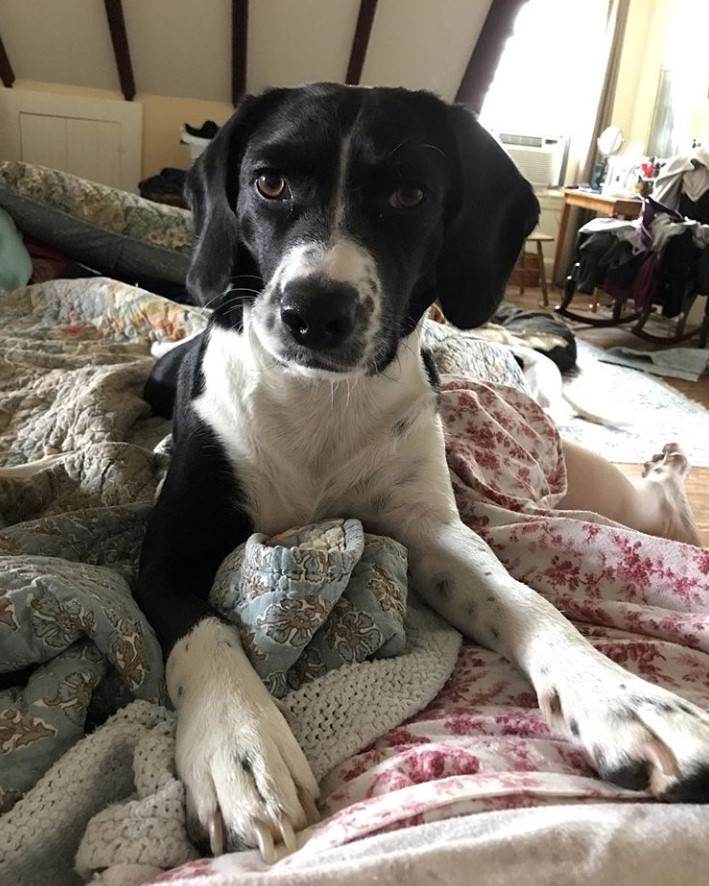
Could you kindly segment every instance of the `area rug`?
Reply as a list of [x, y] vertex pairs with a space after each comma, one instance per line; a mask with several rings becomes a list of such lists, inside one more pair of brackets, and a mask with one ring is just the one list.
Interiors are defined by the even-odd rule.
[[651, 455], [660, 451], [665, 443], [675, 441], [682, 445], [692, 465], [709, 467], [709, 411], [666, 385], [637, 370], [599, 362], [601, 350], [577, 338], [578, 354], [578, 368], [564, 377], [565, 390], [588, 411], [621, 419], [626, 423], [619, 427], [608, 427], [590, 422], [577, 416], [566, 403], [554, 410], [554, 418], [562, 435], [615, 462], [642, 464]]

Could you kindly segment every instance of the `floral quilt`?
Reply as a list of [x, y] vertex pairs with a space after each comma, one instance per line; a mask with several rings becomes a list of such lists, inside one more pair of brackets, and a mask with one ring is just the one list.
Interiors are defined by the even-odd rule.
[[188, 335], [205, 322], [199, 310], [188, 314], [180, 306], [111, 280], [84, 281], [76, 279], [20, 289], [0, 296], [3, 335], [0, 344], [0, 812], [5, 811], [82, 735], [131, 698], [165, 700], [161, 651], [147, 621], [131, 597], [131, 582], [150, 504], [167, 461], [152, 449], [169, 430], [169, 423], [154, 419], [140, 393], [153, 361], [149, 352], [151, 341]]
[[[565, 472], [556, 431], [536, 404], [511, 388], [447, 377], [441, 402], [447, 430], [448, 461], [462, 518], [490, 544], [513, 575], [545, 595], [566, 614], [599, 650], [632, 671], [709, 710], [709, 551], [632, 532], [609, 521], [590, 522], [586, 514], [552, 509], [565, 489]], [[436, 875], [443, 882], [462, 882], [455, 860], [465, 848], [468, 859], [485, 858], [486, 815], [508, 810], [537, 807], [540, 824], [552, 819], [543, 812], [565, 804], [607, 810], [610, 822], [614, 805], [649, 801], [649, 797], [601, 782], [582, 751], [551, 730], [542, 717], [533, 690], [522, 674], [496, 652], [465, 642], [450, 680], [425, 709], [328, 773], [321, 784], [323, 820], [300, 851], [266, 870], [256, 852], [233, 854], [223, 859], [192, 862], [150, 882], [239, 882], [247, 886], [306, 882], [313, 865], [331, 856], [341, 859], [336, 876], [354, 883], [365, 864], [371, 877], [377, 869], [383, 883], [401, 882], [402, 870], [395, 873], [398, 843], [380, 855], [380, 870], [367, 851], [348, 868], [341, 850], [360, 839], [378, 840], [389, 832], [473, 814], [467, 836], [441, 857]], [[563, 880], [576, 883], [576, 853], [571, 849], [563, 856], [547, 841], [548, 858], [569, 858]], [[668, 845], [676, 846], [677, 858], [684, 858], [682, 821], [675, 819]], [[500, 883], [528, 883], [529, 871], [508, 870]], [[698, 815], [709, 831], [709, 808], [687, 811], [695, 829]], [[634, 850], [631, 840], [618, 851], [630, 859]], [[697, 886], [704, 882], [704, 874], [680, 880]], [[551, 873], [545, 883], [562, 881]], [[623, 841], [623, 833], [613, 834], [613, 841]]]
[[[92, 281], [60, 281], [3, 295], [0, 378], [0, 554], [35, 571], [43, 556], [110, 571], [130, 585], [140, 525], [167, 463], [154, 446], [168, 430], [165, 423], [151, 417], [140, 393], [151, 364], [150, 342], [175, 340], [204, 328], [204, 314], [107, 280]], [[511, 385], [520, 384], [515, 365], [468, 335], [430, 327], [426, 337], [446, 378], [442, 402], [453, 485], [463, 519], [491, 545], [512, 574], [551, 599], [599, 649], [631, 670], [672, 689], [695, 703], [709, 708], [709, 551], [638, 534], [609, 522], [590, 521], [586, 514], [553, 510], [566, 485], [559, 436], [539, 407]], [[496, 653], [465, 643], [452, 677], [435, 699], [420, 712], [329, 771], [322, 782], [322, 822], [309, 836], [309, 842], [293, 857], [278, 863], [268, 876], [276, 877], [324, 851], [370, 836], [468, 814], [478, 816], [518, 807], [626, 803], [648, 798], [600, 782], [582, 752], [548, 729], [525, 678]], [[244, 883], [261, 883], [262, 865], [254, 853], [238, 853], [216, 862], [204, 859], [161, 877], [175, 882], [240, 876]], [[131, 689], [131, 675], [149, 674], [152, 665], [134, 642], [130, 654], [115, 648], [108, 658], [107, 672]], [[61, 708], [66, 719], [77, 718], [84, 683], [65, 678], [62, 694], [41, 693], [41, 720]], [[87, 638], [94, 618], [89, 601], [80, 612], [60, 617], [68, 632], [77, 626]], [[483, 381], [471, 355], [478, 349], [493, 353]], [[100, 570], [86, 579], [90, 599], [100, 586]], [[60, 599], [61, 583], [54, 574], [45, 583]], [[40, 621], [53, 605], [47, 596], [35, 615]], [[144, 682], [146, 698], [160, 690]], [[87, 672], [94, 664], [87, 655], [80, 663]], [[85, 717], [103, 715], [99, 703]], [[49, 628], [43, 638], [51, 643], [57, 635]], [[4, 607], [4, 628], [14, 616]], [[133, 632], [120, 630], [130, 643]]]

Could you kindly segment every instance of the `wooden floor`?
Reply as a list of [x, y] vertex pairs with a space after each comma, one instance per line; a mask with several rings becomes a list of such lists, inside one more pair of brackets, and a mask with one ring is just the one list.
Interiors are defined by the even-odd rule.
[[[600, 348], [608, 348], [618, 346], [625, 346], [640, 350], [658, 347], [635, 336], [626, 328], [622, 327], [597, 328], [573, 324], [576, 336]], [[709, 548], [709, 467], [693, 468], [687, 483], [688, 496], [703, 537], [704, 545]], [[709, 409], [709, 376], [705, 375], [696, 382], [667, 378], [662, 380], [687, 397]], [[517, 288], [510, 287], [505, 297], [510, 301], [526, 308], [539, 309], [542, 297], [540, 289], [527, 289], [521, 297]], [[642, 469], [641, 465], [618, 464], [629, 477], [639, 477]], [[551, 304], [557, 303], [551, 291], [549, 295]], [[578, 296], [574, 301], [574, 311], [580, 310], [576, 303]], [[691, 452], [687, 453], [691, 463]], [[697, 347], [693, 342], [690, 346]]]

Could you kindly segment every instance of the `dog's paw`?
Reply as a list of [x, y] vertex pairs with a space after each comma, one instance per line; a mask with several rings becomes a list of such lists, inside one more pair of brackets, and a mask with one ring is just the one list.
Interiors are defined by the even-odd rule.
[[185, 787], [189, 833], [198, 840], [208, 837], [213, 854], [232, 849], [259, 846], [266, 862], [273, 860], [275, 844], [282, 841], [291, 852], [296, 848], [295, 832], [318, 820], [315, 799], [318, 789], [308, 763], [281, 713], [270, 699], [256, 701], [241, 691], [225, 691], [219, 697], [204, 697], [182, 707], [178, 714], [176, 760], [177, 772]]
[[[215, 856], [226, 850], [258, 846], [267, 863], [275, 860], [275, 845], [282, 842], [290, 852], [297, 848], [296, 832], [318, 820], [316, 802], [318, 786], [311, 769], [286, 720], [252, 668], [238, 642], [227, 643], [222, 637], [215, 643], [204, 640], [210, 629], [200, 627], [174, 648], [168, 663], [168, 686], [177, 699], [176, 770], [185, 787], [188, 831], [194, 842], [208, 844]], [[208, 661], [201, 654], [203, 645], [210, 651]], [[219, 624], [216, 633], [221, 634], [225, 627]]]
[[586, 749], [596, 770], [603, 779], [630, 790], [645, 791], [664, 801], [709, 803], [709, 714], [679, 697], [611, 665], [592, 688], [580, 681], [573, 687], [550, 689], [540, 695], [540, 706], [551, 726], [564, 730]]

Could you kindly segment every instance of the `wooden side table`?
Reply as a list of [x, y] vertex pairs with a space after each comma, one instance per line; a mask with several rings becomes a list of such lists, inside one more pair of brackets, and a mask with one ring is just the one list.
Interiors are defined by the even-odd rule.
[[559, 273], [567, 233], [569, 212], [572, 207], [577, 207], [590, 210], [598, 214], [632, 220], [638, 217], [642, 209], [642, 200], [638, 198], [621, 199], [577, 188], [562, 188], [564, 201], [559, 229], [558, 242], [555, 258], [551, 283], [555, 284]]

